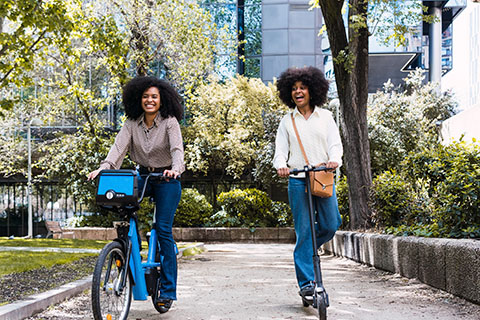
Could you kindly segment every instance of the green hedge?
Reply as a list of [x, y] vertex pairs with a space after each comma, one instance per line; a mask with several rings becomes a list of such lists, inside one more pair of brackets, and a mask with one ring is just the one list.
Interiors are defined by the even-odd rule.
[[206, 197], [198, 192], [198, 190], [191, 188], [186, 188], [182, 190], [182, 195], [175, 215], [174, 226], [179, 227], [199, 227], [204, 225], [208, 222], [212, 215], [213, 211], [212, 205], [207, 201]]
[[[214, 214], [212, 206], [207, 200], [205, 196], [199, 193], [196, 189], [190, 188], [186, 188], [182, 190], [182, 195], [175, 216], [174, 227], [282, 227], [293, 226], [293, 218], [289, 205], [283, 202], [271, 200], [266, 192], [256, 189], [235, 189], [231, 191], [221, 193], [217, 198], [217, 202], [222, 208], [222, 210]], [[138, 222], [140, 231], [144, 234], [151, 229], [153, 218], [154, 204], [147, 198], [142, 201], [141, 208], [138, 213]], [[119, 217], [111, 213], [106, 213], [85, 217], [81, 222], [81, 226], [96, 226], [111, 227], [113, 221], [119, 220]]]
[[375, 178], [371, 190], [371, 201], [374, 221], [377, 227], [384, 227], [388, 233], [398, 234], [443, 237], [467, 237], [476, 238], [480, 237], [480, 146], [462, 143], [451, 143], [449, 146], [437, 145], [418, 153], [412, 153], [403, 162], [401, 172], [387, 171]]
[[370, 191], [370, 206], [372, 209], [372, 221], [376, 227], [380, 228], [392, 226], [397, 226], [403, 224], [410, 224], [415, 223], [420, 210], [417, 203], [416, 196], [411, 184], [406, 180], [404, 176], [400, 175], [394, 170], [390, 171], [386, 171], [376, 177], [373, 181]]
[[338, 204], [340, 214], [342, 219], [342, 223], [340, 227], [343, 230], [348, 229], [350, 220], [349, 219], [349, 204], [348, 191], [349, 193], [346, 175], [342, 175], [336, 183], [335, 188]]
[[272, 201], [265, 192], [252, 188], [250, 189], [235, 189], [228, 192], [222, 192], [217, 198], [217, 202], [223, 209], [215, 214], [210, 225], [213, 226], [236, 227], [267, 227], [288, 226], [292, 225], [292, 217], [289, 205], [279, 202]]

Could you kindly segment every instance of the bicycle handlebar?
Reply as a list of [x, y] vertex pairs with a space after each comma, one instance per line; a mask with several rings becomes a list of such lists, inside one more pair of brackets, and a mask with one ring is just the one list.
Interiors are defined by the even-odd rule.
[[[174, 177], [170, 177], [166, 176], [165, 177], [163, 173], [159, 173], [153, 172], [154, 173], [149, 173], [146, 177], [141, 194], [140, 198], [139, 196], [138, 204], [140, 204], [142, 201], [143, 200], [147, 184], [149, 180], [150, 179], [152, 179], [154, 181], [160, 181], [170, 179], [178, 179], [182, 176], [180, 175], [179, 174], [176, 178]], [[140, 175], [143, 176], [145, 175]]]

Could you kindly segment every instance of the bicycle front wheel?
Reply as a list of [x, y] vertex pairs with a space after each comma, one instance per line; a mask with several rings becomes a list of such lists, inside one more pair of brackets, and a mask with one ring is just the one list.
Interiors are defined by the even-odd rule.
[[94, 271], [92, 282], [92, 309], [95, 320], [105, 319], [114, 320], [122, 320], [127, 319], [131, 302], [132, 290], [130, 279], [127, 274], [125, 286], [121, 285], [123, 274], [128, 271], [126, 268], [126, 258], [121, 244], [117, 242], [111, 242], [104, 247], [97, 260]]

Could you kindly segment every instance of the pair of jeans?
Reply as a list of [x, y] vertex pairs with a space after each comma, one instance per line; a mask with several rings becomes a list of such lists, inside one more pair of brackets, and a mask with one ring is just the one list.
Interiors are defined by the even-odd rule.
[[[297, 281], [300, 288], [304, 287], [314, 280], [313, 251], [308, 204], [308, 199], [306, 189], [305, 178], [289, 178], [288, 189], [289, 202], [292, 210], [296, 237], [296, 243], [294, 251], [294, 259]], [[341, 217], [338, 208], [338, 204], [334, 186], [332, 196], [328, 198], [312, 197], [315, 216], [315, 229], [317, 244], [319, 247], [326, 242], [333, 238], [334, 234], [341, 224]]]
[[[177, 272], [177, 259], [175, 249], [175, 244], [172, 233], [172, 228], [175, 214], [181, 195], [181, 185], [179, 180], [171, 179], [168, 181], [157, 181], [153, 182], [149, 181], [145, 191], [145, 196], [153, 196], [156, 208], [155, 227], [157, 233], [160, 256], [161, 256], [160, 289], [160, 299], [169, 299], [176, 300]], [[145, 181], [145, 177], [139, 176], [138, 182], [139, 190], [142, 190]]]

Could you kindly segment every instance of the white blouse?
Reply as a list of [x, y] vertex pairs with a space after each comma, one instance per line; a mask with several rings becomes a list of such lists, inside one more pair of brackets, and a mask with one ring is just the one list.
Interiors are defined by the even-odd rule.
[[[337, 162], [341, 167], [342, 163], [343, 148], [338, 128], [330, 111], [316, 107], [313, 112], [307, 120], [303, 116], [296, 107], [293, 112], [297, 129], [310, 165], [316, 165], [330, 161]], [[300, 146], [296, 137], [291, 118], [291, 111], [282, 118], [277, 131], [275, 153], [273, 161], [273, 166], [277, 169], [287, 167], [291, 169], [302, 169], [306, 164], [301, 151]]]

